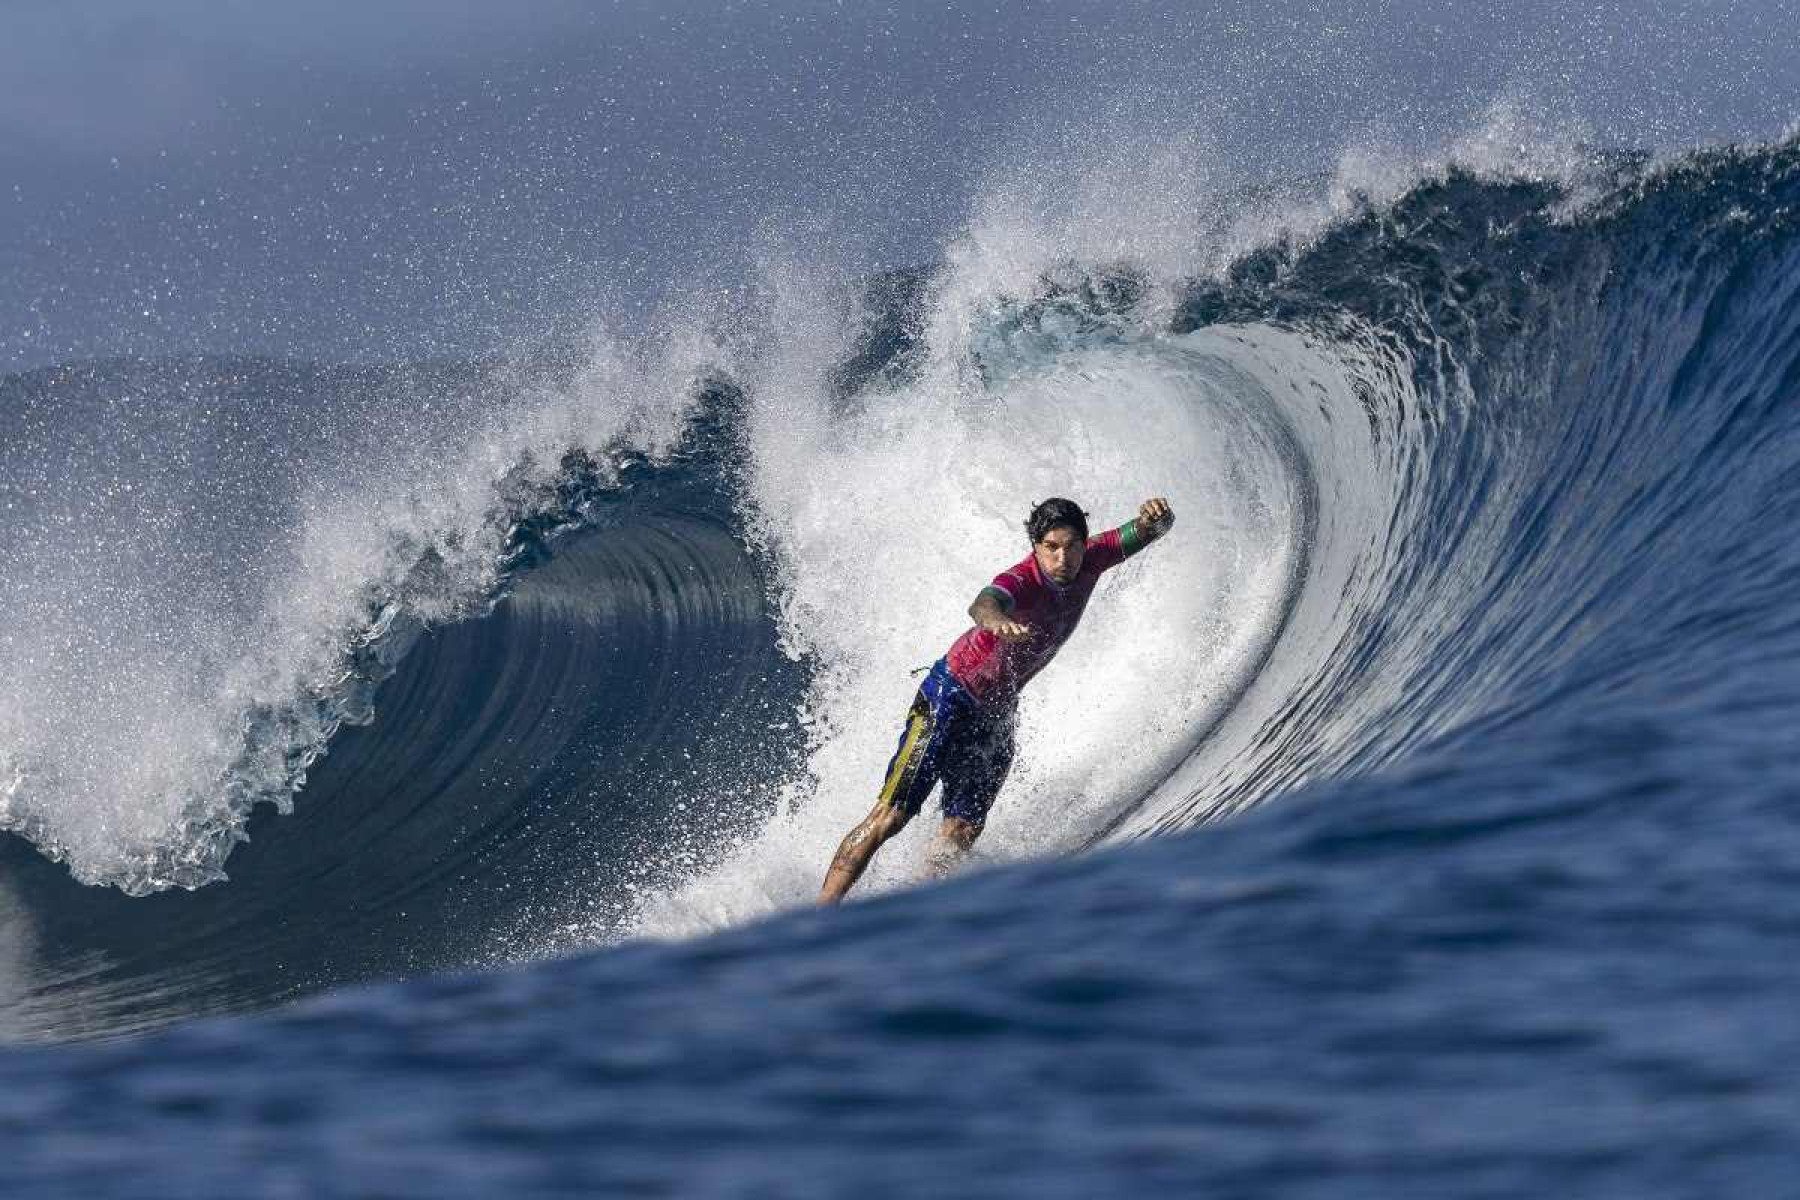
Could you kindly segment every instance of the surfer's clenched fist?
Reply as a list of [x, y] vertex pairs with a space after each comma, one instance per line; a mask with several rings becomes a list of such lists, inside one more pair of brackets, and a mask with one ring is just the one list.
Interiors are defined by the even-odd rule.
[[1157, 497], [1143, 501], [1138, 511], [1138, 520], [1143, 528], [1143, 533], [1159, 535], [1174, 523], [1174, 512], [1165, 498]]

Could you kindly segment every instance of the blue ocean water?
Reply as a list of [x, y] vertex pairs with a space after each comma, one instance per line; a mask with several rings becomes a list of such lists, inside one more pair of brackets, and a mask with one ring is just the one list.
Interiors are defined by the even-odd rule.
[[[1800, 1160], [1795, 778], [1800, 688], [1800, 148], [1793, 141], [1547, 171], [1453, 165], [1243, 241], [1218, 268], [1077, 251], [1055, 232], [978, 223], [931, 268], [842, 287], [781, 266], [734, 335], [599, 344], [525, 363], [356, 369], [218, 359], [82, 364], [6, 379], [0, 498], [17, 522], [0, 571], [9, 672], [0, 711], [0, 947], [2, 1180], [27, 1195], [987, 1195], [1608, 1196], [1785, 1195]], [[919, 664], [942, 652], [972, 591], [1020, 553], [1017, 518], [1049, 492], [1076, 494], [1105, 521], [1165, 492], [1181, 516], [1174, 535], [1115, 574], [1024, 711], [1020, 763], [972, 870], [917, 887], [918, 839], [888, 849], [854, 904], [810, 907], [832, 844], [869, 803]]]

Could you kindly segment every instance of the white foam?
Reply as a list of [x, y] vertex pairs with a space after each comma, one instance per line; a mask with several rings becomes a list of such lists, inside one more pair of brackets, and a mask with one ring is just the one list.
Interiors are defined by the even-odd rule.
[[[817, 666], [806, 715], [811, 741], [808, 778], [787, 784], [780, 814], [724, 861], [648, 903], [637, 933], [677, 936], [812, 899], [837, 841], [871, 806], [921, 666], [933, 661], [968, 624], [965, 607], [992, 575], [1029, 553], [1021, 522], [1033, 503], [1055, 493], [1080, 499], [1098, 530], [1126, 521], [1146, 497], [1166, 494], [1180, 516], [1174, 535], [1104, 581], [1082, 629], [1024, 697], [1019, 759], [982, 847], [990, 859], [1065, 849], [1135, 798], [1184, 756], [1253, 664], [1274, 627], [1293, 567], [1296, 493], [1279, 423], [1250, 382], [1207, 348], [1215, 333], [1178, 340], [1114, 330], [1027, 343], [1007, 373], [990, 385], [971, 359], [997, 347], [969, 337], [1031, 283], [1016, 257], [963, 245], [939, 283], [929, 325], [953, 350], [932, 345], [917, 379], [845, 399], [833, 395], [833, 370], [847, 355], [855, 321], [819, 317], [817, 297], [836, 292], [793, 261], [768, 261], [774, 347], [752, 377], [753, 500], [762, 535], [778, 564], [785, 643]], [[861, 888], [871, 892], [914, 880], [934, 816], [929, 814], [880, 856]], [[993, 270], [985, 288], [964, 276]]]

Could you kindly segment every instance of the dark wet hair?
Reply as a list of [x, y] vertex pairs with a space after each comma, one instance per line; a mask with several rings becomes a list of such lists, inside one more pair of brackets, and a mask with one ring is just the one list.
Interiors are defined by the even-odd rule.
[[1073, 528], [1084, 542], [1088, 537], [1087, 514], [1073, 501], [1062, 498], [1051, 498], [1038, 503], [1033, 509], [1025, 523], [1025, 528], [1032, 544], [1039, 542], [1054, 528], [1065, 526]]

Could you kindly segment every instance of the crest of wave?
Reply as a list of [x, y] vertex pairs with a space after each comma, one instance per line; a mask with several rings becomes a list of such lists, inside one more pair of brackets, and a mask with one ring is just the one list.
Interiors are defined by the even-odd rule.
[[[44, 498], [39, 522], [11, 553], [1, 580], [10, 668], [0, 690], [0, 827], [21, 833], [83, 881], [141, 893], [217, 880], [254, 804], [267, 801], [285, 810], [340, 724], [373, 719], [372, 693], [422, 627], [479, 613], [502, 585], [516, 523], [551, 504], [568, 454], [583, 450], [605, 471], [613, 452], [665, 455], [678, 438], [700, 382], [724, 353], [712, 340], [685, 328], [631, 344], [596, 332], [584, 364], [555, 386], [528, 382], [523, 372], [493, 371], [464, 394], [404, 390], [351, 412], [319, 412], [334, 432], [325, 444], [245, 466], [246, 448], [205, 427], [183, 406], [114, 407], [121, 422], [152, 411], [177, 462], [160, 464], [175, 486], [139, 489], [126, 508], [116, 498], [133, 490], [127, 462], [81, 463]], [[271, 518], [256, 530], [255, 548], [220, 562], [193, 553], [195, 537], [238, 520], [232, 496], [219, 497], [213, 476], [228, 469]], [[142, 431], [122, 426], [105, 440], [127, 442]]]

